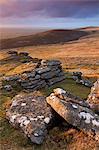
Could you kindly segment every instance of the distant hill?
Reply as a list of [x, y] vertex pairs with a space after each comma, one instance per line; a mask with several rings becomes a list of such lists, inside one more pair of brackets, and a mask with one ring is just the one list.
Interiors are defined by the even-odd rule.
[[40, 28], [42, 29], [38, 28], [40, 29], [36, 28], [33, 28], [29, 27], [31, 28], [27, 27], [28, 28], [24, 27], [0, 27], [0, 39], [2, 39], [15, 38], [21, 36], [28, 36], [29, 35], [38, 33], [43, 32], [49, 29], [44, 29]]
[[51, 30], [44, 32], [38, 33], [33, 35], [23, 36], [18, 37], [9, 39], [5, 39], [1, 40], [0, 44], [1, 42], [0, 48], [2, 49], [17, 48], [17, 47], [32, 46], [43, 45], [52, 44], [63, 43], [76, 40], [80, 39], [82, 37], [87, 36], [93, 33], [91, 32], [82, 30], [82, 29], [66, 30], [61, 29], [57, 29], [55, 30]]
[[88, 26], [90, 27], [79, 28], [80, 30], [89, 31], [99, 31], [99, 27]]

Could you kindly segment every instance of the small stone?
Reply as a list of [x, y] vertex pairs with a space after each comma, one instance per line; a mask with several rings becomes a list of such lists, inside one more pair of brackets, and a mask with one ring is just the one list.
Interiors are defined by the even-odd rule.
[[44, 116], [37, 116], [37, 118], [42, 119], [44, 119]]
[[39, 119], [37, 118], [30, 118], [30, 121], [37, 121]]
[[66, 92], [66, 91], [60, 88], [56, 88], [58, 89], [54, 89], [54, 92], [56, 95], [61, 94], [65, 94]]
[[99, 121], [93, 120], [92, 121], [93, 125], [99, 127]]
[[23, 123], [26, 119], [27, 121], [27, 117], [26, 116], [22, 116], [18, 119], [18, 123]]
[[26, 106], [26, 103], [22, 103], [21, 106]]
[[13, 101], [12, 103], [12, 107], [15, 106], [17, 106], [17, 101]]
[[5, 85], [4, 88], [6, 91], [11, 91], [12, 90], [12, 86], [10, 85]]
[[25, 120], [24, 123], [25, 127], [26, 126], [31, 122], [29, 120]]
[[76, 109], [77, 109], [77, 106], [73, 104], [72, 103], [72, 107]]
[[14, 123], [15, 119], [16, 119], [17, 115], [13, 115], [12, 117], [11, 115], [10, 122]]
[[47, 116], [44, 120], [44, 121], [47, 125], [50, 121], [50, 118], [48, 117]]
[[39, 136], [38, 133], [34, 133], [34, 136], [38, 137]]

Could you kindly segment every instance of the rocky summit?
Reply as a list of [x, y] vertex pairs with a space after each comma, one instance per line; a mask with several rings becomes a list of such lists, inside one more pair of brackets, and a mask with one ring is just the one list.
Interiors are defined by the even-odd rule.
[[93, 135], [96, 140], [99, 141], [99, 115], [94, 113], [91, 109], [88, 104], [83, 101], [81, 101], [72, 97], [71, 95], [67, 95], [66, 91], [62, 90], [64, 89], [56, 88], [58, 89], [54, 89], [54, 92], [50, 94], [50, 96], [46, 98], [48, 104], [63, 118], [70, 124], [79, 129], [83, 131], [89, 135], [91, 136]]
[[50, 110], [50, 107], [48, 107], [46, 102], [45, 97], [41, 96], [33, 96], [33, 94], [22, 94], [15, 96], [13, 99], [12, 105], [11, 105], [10, 109], [8, 109], [6, 113], [6, 117], [9, 121], [11, 125], [19, 129], [20, 128], [27, 137], [30, 138], [33, 143], [40, 144], [42, 143], [47, 133], [47, 130], [50, 125], [51, 127], [51, 123], [53, 118], [52, 114]]

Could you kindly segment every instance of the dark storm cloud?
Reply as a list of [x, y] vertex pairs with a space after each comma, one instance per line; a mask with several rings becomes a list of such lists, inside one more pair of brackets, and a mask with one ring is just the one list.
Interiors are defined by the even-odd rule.
[[36, 16], [43, 17], [56, 18], [64, 17], [79, 18], [89, 18], [94, 17], [98, 15], [99, 15], [99, 0], [64, 0], [5, 0], [4, 4], [3, 2], [0, 2], [0, 15], [2, 18], [13, 17], [18, 17], [16, 18], [25, 17], [34, 17]]

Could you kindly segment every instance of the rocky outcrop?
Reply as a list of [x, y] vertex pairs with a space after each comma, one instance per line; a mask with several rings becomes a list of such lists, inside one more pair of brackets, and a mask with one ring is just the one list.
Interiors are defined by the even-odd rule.
[[[19, 129], [20, 128], [28, 138], [30, 138], [32, 142], [37, 144], [41, 144], [45, 138], [49, 129], [57, 124], [58, 126], [59, 120], [62, 125], [63, 120], [66, 128], [73, 127], [84, 132], [99, 142], [99, 117], [98, 113], [95, 113], [92, 108], [90, 104], [90, 96], [89, 96], [87, 101], [83, 100], [76, 96], [75, 96], [68, 92], [62, 89], [58, 88], [54, 89], [53, 93], [51, 93], [49, 97], [45, 98], [44, 96], [40, 96], [39, 94], [34, 92], [29, 94], [20, 94], [16, 96], [12, 99], [12, 103], [10, 107], [6, 112], [6, 117], [12, 125], [13, 126]], [[98, 80], [94, 85], [95, 88], [92, 88], [91, 92], [94, 92], [94, 94], [98, 94]], [[36, 73], [31, 73], [33, 74], [28, 74], [28, 78], [29, 77], [34, 77]], [[36, 77], [38, 81], [39, 79], [39, 75]], [[45, 70], [42, 70], [43, 73], [45, 73]], [[24, 74], [24, 79], [27, 75], [25, 76]], [[42, 71], [38, 72], [41, 73], [41, 72]], [[96, 95], [91, 95], [94, 96]]]
[[30, 138], [33, 143], [40, 144], [42, 143], [47, 133], [48, 128], [51, 126], [53, 118], [52, 114], [49, 107], [48, 107], [46, 102], [45, 97], [41, 96], [33, 96], [33, 94], [28, 94], [24, 95], [20, 94], [20, 95], [15, 96], [12, 101], [13, 101], [11, 107], [7, 110], [6, 115], [6, 117], [9, 121], [11, 125], [19, 129], [20, 128], [27, 137]]
[[73, 72], [73, 78], [76, 82], [77, 84], [81, 84], [85, 86], [90, 88], [91, 87], [93, 86], [93, 83], [87, 79], [84, 79], [82, 76], [82, 72]]
[[28, 56], [30, 54], [26, 52], [21, 52], [17, 55], [22, 56]]
[[91, 92], [88, 97], [87, 101], [89, 104], [91, 108], [92, 109], [97, 113], [99, 114], [99, 78], [94, 84], [92, 88], [91, 87]]
[[[52, 85], [65, 79], [65, 76], [62, 70], [61, 63], [60, 61], [56, 60], [42, 60], [41, 62], [37, 63], [32, 63], [30, 68], [32, 69], [30, 70], [24, 71], [24, 72], [18, 75], [13, 76], [5, 77], [4, 78], [5, 81], [9, 81], [9, 82], [13, 80], [14, 81], [16, 81], [16, 79], [19, 85], [20, 83], [20, 85], [23, 89], [30, 90], [36, 90], [40, 89], [44, 87], [48, 87]], [[32, 68], [33, 66], [33, 70]], [[26, 70], [26, 67], [25, 68]]]
[[47, 87], [52, 85], [56, 83], [65, 79], [64, 73], [62, 71], [60, 64], [61, 64], [60, 61], [54, 61], [56, 60], [50, 61], [43, 61], [45, 60], [41, 61], [41, 64], [39, 68], [37, 68], [34, 70], [30, 72], [23, 73], [20, 77], [20, 80], [19, 81], [21, 85], [24, 89], [41, 89], [43, 87]]
[[31, 58], [33, 57], [29, 56], [29, 53], [25, 52], [19, 52], [16, 50], [9, 50], [7, 53], [9, 57], [8, 57], [4, 60], [8, 60], [6, 61], [11, 60], [16, 60], [23, 63], [30, 62], [30, 61], [34, 62], [38, 62], [40, 60], [37, 58]]
[[18, 52], [16, 51], [11, 51], [11, 50], [7, 52], [9, 55], [13, 56], [17, 56], [18, 54]]
[[94, 113], [90, 108], [90, 107], [86, 102], [78, 100], [79, 99], [76, 99], [70, 95], [68, 95], [68, 93], [62, 89], [58, 88], [54, 90], [54, 94], [53, 92], [49, 97], [46, 98], [48, 104], [63, 118], [70, 124], [79, 129], [92, 136], [93, 135], [95, 139], [99, 141], [99, 115]]

